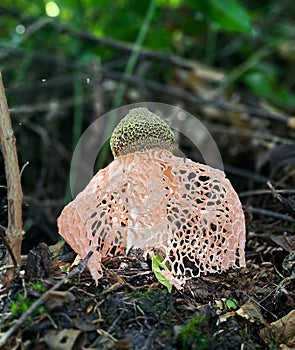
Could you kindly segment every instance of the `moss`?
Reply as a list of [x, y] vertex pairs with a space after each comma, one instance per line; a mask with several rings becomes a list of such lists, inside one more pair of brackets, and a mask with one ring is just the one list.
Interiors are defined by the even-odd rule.
[[172, 129], [158, 116], [150, 111], [146, 108], [136, 108], [129, 111], [129, 112], [121, 121], [114, 130], [110, 142], [110, 147], [115, 158], [119, 156], [126, 155], [131, 153], [140, 152], [153, 149], [162, 149], [170, 151], [173, 151], [175, 144], [175, 138]]
[[204, 323], [205, 317], [199, 314], [194, 314], [191, 318], [187, 324], [183, 326], [180, 332], [181, 348], [182, 349], [194, 349], [203, 350], [208, 349], [208, 343], [207, 336], [204, 332]]
[[[17, 296], [17, 300], [15, 300], [11, 301], [10, 308], [10, 310], [12, 314], [17, 316], [21, 315], [28, 310], [31, 305], [36, 301], [31, 298], [27, 297], [22, 293], [19, 293]], [[45, 308], [42, 304], [37, 310], [37, 314], [41, 314], [41, 313], [45, 312]]]
[[32, 289], [36, 291], [38, 291], [42, 293], [46, 291], [46, 286], [41, 282], [43, 281], [38, 281], [32, 284]]

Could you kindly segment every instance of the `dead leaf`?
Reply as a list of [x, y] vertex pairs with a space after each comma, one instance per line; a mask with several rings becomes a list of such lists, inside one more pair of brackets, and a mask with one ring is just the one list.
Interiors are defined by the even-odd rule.
[[258, 305], [250, 300], [249, 300], [244, 304], [239, 308], [239, 309], [235, 311], [231, 311], [219, 317], [219, 321], [222, 322], [226, 321], [229, 317], [239, 316], [244, 318], [248, 320], [253, 323], [256, 322], [261, 323], [265, 325], [267, 323], [264, 319], [261, 313], [260, 308]]
[[263, 328], [260, 332], [260, 335], [267, 345], [275, 338], [278, 342], [286, 345], [294, 349], [295, 341], [295, 310], [292, 310], [291, 312], [280, 319], [272, 323], [267, 327]]
[[266, 324], [266, 322], [263, 317], [261, 313], [260, 307], [255, 303], [250, 300], [248, 300], [245, 304], [240, 307], [236, 312], [238, 315], [247, 319], [251, 322], [255, 322], [258, 321], [259, 323]]
[[49, 246], [49, 249], [53, 257], [54, 258], [60, 255], [63, 248], [65, 244], [65, 241], [61, 241], [57, 243], [57, 244]]
[[48, 345], [50, 350], [70, 350], [81, 349], [84, 345], [86, 338], [86, 337], [85, 333], [84, 333], [79, 330], [67, 329], [63, 329], [65, 330], [51, 330], [46, 334], [44, 338], [44, 342]]
[[291, 236], [287, 236], [286, 234], [281, 235], [277, 235], [272, 233], [269, 234], [270, 239], [282, 248], [290, 253], [294, 252], [295, 246], [295, 237]]
[[220, 316], [219, 317], [218, 322], [219, 320], [219, 323], [225, 322], [228, 318], [236, 316], [236, 311], [230, 311], [232, 312], [227, 312], [227, 313]]
[[48, 291], [44, 299], [45, 301], [45, 305], [48, 310], [53, 310], [53, 309], [61, 306], [65, 303], [70, 301], [74, 301], [75, 300], [75, 296], [70, 292], [66, 291]]

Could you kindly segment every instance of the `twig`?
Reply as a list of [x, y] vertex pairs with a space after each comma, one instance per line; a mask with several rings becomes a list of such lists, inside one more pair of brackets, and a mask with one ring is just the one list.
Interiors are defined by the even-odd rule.
[[[0, 71], [0, 137], [1, 147], [3, 155], [5, 167], [5, 171], [7, 183], [8, 218], [8, 224], [6, 232], [7, 241], [13, 252], [17, 265], [19, 265], [21, 261], [21, 247], [23, 231], [22, 228], [22, 192], [17, 153], [15, 144], [16, 142], [12, 127], [2, 79], [2, 75]], [[11, 270], [9, 270], [6, 276], [8, 282], [13, 278], [13, 274], [11, 274]]]
[[273, 197], [277, 199], [286, 210], [295, 218], [295, 201], [291, 198], [288, 200], [286, 199], [278, 193], [278, 192], [272, 185], [270, 181], [268, 181], [267, 184], [269, 187], [272, 193]]
[[27, 162], [22, 166], [20, 173], [20, 177], [22, 177], [22, 175], [25, 169], [29, 164], [29, 161], [25, 161]]
[[164, 94], [166, 94], [183, 99], [187, 101], [193, 102], [200, 105], [206, 105], [215, 106], [221, 109], [231, 111], [238, 112], [242, 114], [246, 114], [270, 119], [287, 124], [289, 119], [288, 115], [282, 114], [283, 115], [272, 113], [261, 108], [254, 108], [249, 106], [245, 107], [236, 106], [226, 102], [223, 100], [215, 98], [211, 99], [204, 98], [193, 93], [184, 90], [176, 89], [171, 87], [154, 81], [142, 79], [136, 76], [126, 77], [122, 73], [113, 71], [106, 70], [102, 70], [105, 76], [112, 79], [117, 80], [125, 80], [132, 84]]
[[[170, 94], [177, 97], [194, 102], [207, 104], [217, 106], [225, 110], [230, 110], [279, 121], [289, 125], [291, 118], [284, 113], [274, 113], [262, 108], [257, 108], [249, 106], [245, 108], [237, 107], [225, 102], [214, 99], [207, 99], [199, 97], [194, 94], [189, 94], [185, 91], [179, 94], [178, 90], [170, 88], [162, 84], [148, 85], [153, 82], [135, 77], [127, 77], [121, 72], [117, 72], [105, 69], [105, 75], [121, 81], [123, 79], [129, 83], [145, 87], [166, 94]], [[55, 22], [46, 23], [51, 26], [60, 33], [65, 33], [75, 38], [85, 41], [89, 41], [98, 45], [107, 46], [111, 48], [129, 53], [134, 50], [134, 45], [129, 43], [108, 38], [100, 38], [90, 33], [75, 31], [63, 24], [59, 24]], [[150, 50], [142, 47], [139, 53], [139, 58], [150, 59], [160, 62], [192, 71], [204, 72], [207, 68], [198, 62], [186, 59], [179, 56], [173, 55], [167, 53]], [[61, 65], [65, 65], [68, 67], [74, 67], [73, 61], [69, 60], [58, 60], [56, 56], [48, 54], [41, 54], [38, 52], [27, 52], [23, 53], [19, 48], [14, 48], [14, 52], [18, 54], [24, 56], [24, 54], [29, 55], [34, 59], [53, 61]], [[50, 87], [50, 82], [55, 81], [54, 85], [58, 85], [59, 77], [48, 80], [45, 86]], [[93, 73], [95, 77], [101, 69], [92, 70], [88, 68], [89, 74]], [[216, 75], [209, 74], [205, 74], [208, 80], [214, 80], [212, 77]], [[252, 56], [250, 63], [254, 60]], [[217, 76], [221, 75], [219, 70]], [[218, 78], [217, 82], [223, 79]], [[70, 77], [66, 75], [66, 80]], [[26, 88], [29, 86], [26, 83]], [[253, 57], [257, 59], [258, 56]], [[16, 91], [13, 88], [11, 90]]]
[[[102, 38], [86, 32], [77, 31], [70, 28], [63, 24], [52, 23], [48, 23], [60, 32], [69, 34], [71, 36], [79, 39], [84, 41], [89, 41], [96, 44], [110, 47], [117, 50], [128, 52], [132, 52], [134, 48], [133, 44], [130, 43], [112, 39], [106, 37]], [[145, 48], [141, 48], [139, 55], [144, 58], [149, 59], [153, 59], [157, 61], [163, 62], [166, 64], [170, 64], [182, 68], [191, 70], [196, 67], [195, 61], [185, 59], [176, 55], [172, 55], [167, 53], [160, 52], [156, 52]]]
[[[245, 107], [236, 106], [219, 99], [208, 99], [186, 91], [173, 88], [166, 85], [134, 76], [128, 77], [122, 72], [111, 70], [105, 64], [105, 68], [97, 68], [93, 69], [87, 68], [87, 74], [81, 74], [81, 80], [93, 73], [95, 77], [99, 73], [103, 73], [105, 77], [121, 81], [125, 81], [133, 85], [149, 89], [153, 91], [172, 96], [201, 105], [208, 105], [217, 107], [226, 110], [254, 116], [278, 121], [289, 125], [291, 117], [281, 111], [278, 113], [271, 112], [260, 107], [244, 106]], [[24, 90], [36, 91], [41, 88], [51, 88], [72, 82], [73, 78], [73, 74], [52, 78], [47, 80], [45, 85], [42, 83], [37, 82], [31, 85], [19, 86], [8, 89], [12, 92], [24, 91]], [[11, 109], [11, 113], [16, 114], [24, 114], [33, 113], [36, 111], [45, 111], [50, 109], [51, 107], [50, 103], [46, 103], [42, 104], [37, 104], [33, 106], [24, 106]], [[164, 63], [166, 63], [164, 58], [167, 58], [168, 63], [177, 66], [177, 61], [182, 59], [176, 56], [174, 61], [169, 54], [155, 52], [147, 50], [150, 54], [154, 53], [155, 57], [160, 57]], [[62, 101], [62, 107], [67, 107], [75, 104], [72, 98]], [[146, 55], [146, 50], [142, 49], [139, 54], [140, 57]], [[39, 58], [38, 53], [31, 55], [34, 59]], [[71, 61], [66, 61], [67, 66], [71, 66], [73, 65]], [[120, 45], [127, 45], [129, 52], [129, 45], [120, 41]], [[187, 61], [187, 65], [193, 69], [194, 66]], [[98, 41], [102, 40], [102, 42], [110, 40], [97, 38]], [[18, 51], [18, 54], [24, 56], [24, 53]], [[48, 59], [55, 59], [49, 55]], [[85, 34], [87, 38], [89, 34]]]
[[236, 290], [244, 294], [245, 295], [253, 302], [265, 311], [271, 315], [276, 319], [278, 319], [278, 316], [277, 316], [270, 311], [266, 308], [259, 302], [249, 295], [249, 294], [242, 290]]
[[222, 83], [216, 90], [214, 94], [214, 96], [218, 96], [219, 95], [226, 89], [235, 82], [244, 74], [252, 68], [266, 56], [270, 55], [276, 48], [276, 46], [272, 44], [266, 44], [265, 46], [256, 51], [248, 58], [238, 66], [231, 71], [227, 76], [225, 80]]
[[[239, 192], [239, 197], [247, 197], [251, 196], [260, 195], [272, 194], [272, 192], [271, 190], [263, 189], [259, 189], [255, 190], [251, 190], [247, 191]], [[291, 194], [295, 194], [295, 189], [285, 189], [281, 190], [276, 190], [276, 193]]]
[[70, 272], [61, 280], [51, 288], [48, 290], [37, 300], [25, 311], [12, 327], [5, 332], [0, 339], [0, 348], [3, 346], [11, 335], [18, 330], [18, 329], [33, 312], [44, 303], [46, 299], [50, 294], [51, 292], [56, 290], [69, 280], [74, 277], [74, 276], [83, 272], [89, 260], [93, 253], [94, 252], [89, 252], [85, 258]]
[[[201, 106], [208, 105], [227, 111], [237, 112], [242, 114], [251, 115], [255, 117], [265, 118], [288, 124], [290, 117], [283, 113], [274, 113], [259, 107], [243, 106], [236, 106], [220, 99], [208, 99], [187, 91], [178, 89], [153, 81], [134, 76], [127, 77], [124, 73], [104, 68], [98, 68], [95, 70], [88, 69], [87, 72], [80, 75], [81, 80], [86, 79], [91, 74], [103, 73], [104, 77], [119, 81], [123, 80], [135, 86], [137, 86], [166, 95], [172, 96], [183, 100], [195, 103]], [[37, 112], [50, 111], [56, 104], [60, 108], [65, 108], [70, 107], [76, 104], [76, 102], [72, 97], [61, 101], [53, 101], [45, 103], [15, 107], [10, 109], [11, 114], [16, 115], [24, 115], [30, 114], [32, 115]], [[71, 74], [62, 82], [56, 78], [47, 79], [46, 88], [53, 89], [57, 86], [69, 84], [73, 79]], [[36, 91], [41, 88], [45, 88], [41, 83], [37, 82], [33, 84], [24, 86], [22, 85], [15, 88], [11, 88], [8, 90], [12, 92], [25, 91]], [[79, 101], [79, 103], [86, 103], [92, 100], [92, 96], [84, 96], [83, 100]]]
[[256, 208], [251, 206], [246, 205], [248, 206], [243, 206], [243, 208], [245, 211], [249, 211], [256, 214], [260, 214], [268, 217], [272, 217], [278, 219], [291, 222], [295, 222], [295, 219], [288, 215], [279, 213], [272, 211], [260, 208]]

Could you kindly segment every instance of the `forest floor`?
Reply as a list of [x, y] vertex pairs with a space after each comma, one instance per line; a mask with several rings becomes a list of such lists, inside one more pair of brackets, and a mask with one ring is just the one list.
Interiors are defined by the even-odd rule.
[[[246, 268], [210, 275], [190, 280], [182, 290], [172, 289], [171, 293], [158, 282], [152, 270], [150, 261], [143, 261], [139, 256], [116, 257], [104, 262], [104, 276], [96, 286], [87, 269], [69, 280], [61, 282], [65, 275], [67, 263], [72, 263], [73, 257], [68, 260], [61, 259], [62, 251], [59, 245], [50, 248], [55, 253], [50, 257], [44, 244], [23, 258], [23, 278], [15, 279], [9, 289], [1, 292], [0, 315], [0, 343], [5, 338], [4, 350], [23, 350], [130, 349], [134, 350], [181, 349], [249, 350], [254, 349], [295, 349], [295, 258], [294, 254], [295, 212], [294, 190], [295, 180], [294, 162], [295, 158], [294, 144], [290, 141], [294, 132], [281, 121], [250, 117], [245, 118], [245, 113], [228, 111], [214, 114], [210, 121], [225, 163], [225, 170], [240, 197], [245, 212], [247, 232], [246, 249]], [[29, 214], [37, 222], [37, 212], [42, 210], [42, 199], [36, 204], [32, 201]], [[44, 218], [50, 216], [45, 209], [43, 215], [39, 215], [38, 238], [45, 229]], [[51, 187], [56, 191], [58, 181], [54, 180]], [[56, 223], [56, 215], [51, 212], [52, 222]], [[26, 237], [33, 237], [31, 229]]]
[[30, 262], [26, 268], [29, 275], [49, 273], [49, 277], [41, 279], [34, 277], [29, 281], [22, 279], [15, 280], [7, 295], [2, 295], [1, 314], [1, 331], [2, 335], [14, 325], [25, 311], [37, 300], [41, 302], [37, 308], [20, 322], [19, 327], [7, 340], [2, 349], [104, 349], [261, 349], [294, 349], [295, 300], [294, 289], [294, 252], [289, 254], [284, 247], [294, 245], [288, 237], [276, 236], [276, 245], [270, 234], [261, 244], [261, 236], [252, 234], [248, 240], [247, 267], [189, 281], [181, 291], [173, 289], [171, 293], [157, 281], [149, 265], [137, 257], [117, 257], [105, 262], [105, 275], [96, 286], [87, 270], [61, 285], [58, 291], [44, 292], [57, 284], [63, 277], [60, 267], [66, 264], [58, 258], [48, 259], [45, 244], [34, 250], [35, 263], [31, 272]]

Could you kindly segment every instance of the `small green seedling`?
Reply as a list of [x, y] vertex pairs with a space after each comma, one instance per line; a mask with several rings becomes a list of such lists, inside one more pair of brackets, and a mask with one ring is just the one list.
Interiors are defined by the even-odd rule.
[[[152, 262], [152, 270], [154, 273], [158, 281], [166, 287], [169, 293], [171, 293], [172, 289], [172, 284], [163, 276], [161, 272], [165, 267], [165, 266], [163, 263], [163, 258], [162, 258], [158, 255], [154, 257], [151, 256]], [[169, 268], [170, 267], [166, 265], [166, 267], [167, 267]]]
[[237, 300], [233, 299], [227, 299], [225, 303], [225, 304], [227, 308], [227, 309], [231, 310], [235, 310], [238, 309], [238, 304]]
[[69, 263], [65, 264], [62, 268], [62, 272], [64, 273], [68, 273], [68, 270], [71, 264]]

